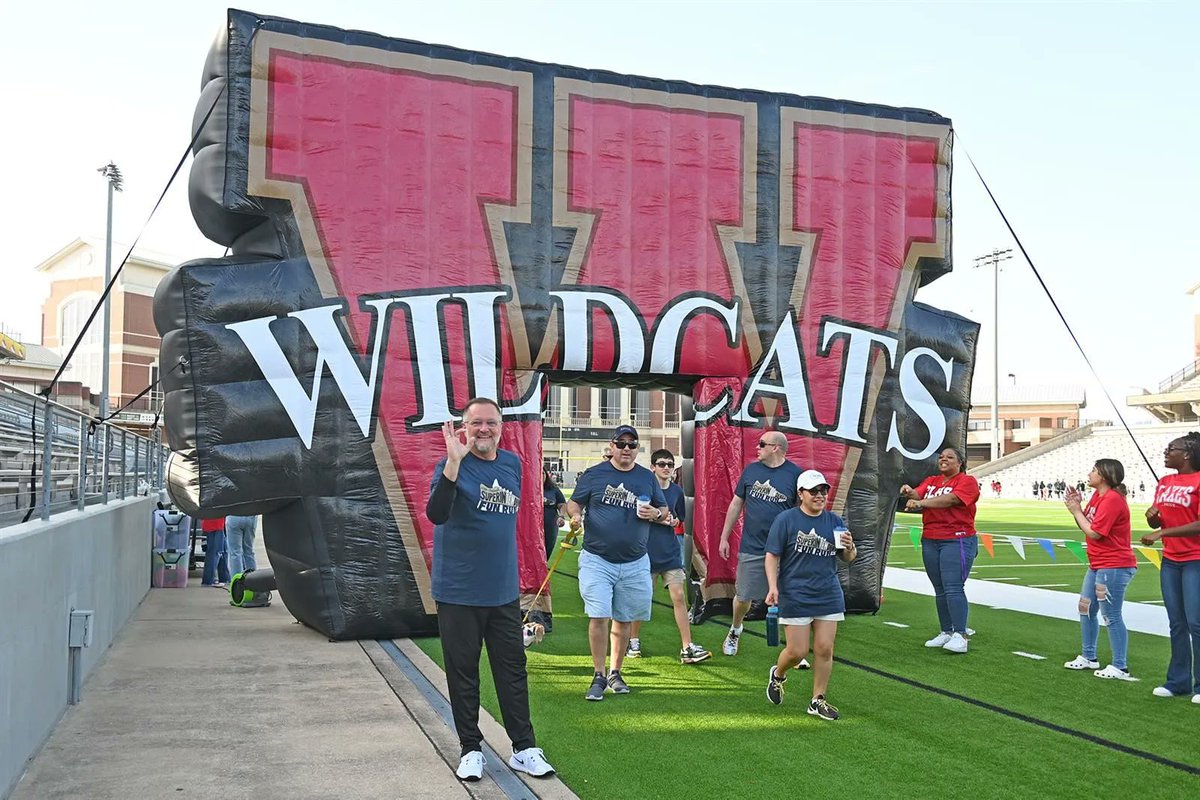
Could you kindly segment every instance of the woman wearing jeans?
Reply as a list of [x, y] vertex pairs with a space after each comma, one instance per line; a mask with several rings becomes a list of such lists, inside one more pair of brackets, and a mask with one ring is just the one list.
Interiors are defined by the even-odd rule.
[[[1091, 669], [1097, 678], [1132, 680], [1127, 667], [1128, 632], [1122, 617], [1122, 606], [1127, 587], [1136, 572], [1136, 564], [1131, 547], [1130, 513], [1125, 497], [1123, 464], [1113, 459], [1099, 459], [1087, 477], [1087, 484], [1094, 490], [1085, 507], [1081, 506], [1081, 493], [1075, 488], [1068, 488], [1064, 503], [1086, 538], [1089, 567], [1084, 578], [1078, 607], [1082, 634], [1082, 650], [1078, 657], [1064, 664], [1065, 668], [1075, 670]], [[1100, 670], [1097, 655], [1100, 614], [1105, 621], [1112, 655], [1111, 664]]]
[[1163, 600], [1168, 616], [1171, 654], [1165, 683], [1152, 691], [1155, 696], [1168, 697], [1191, 694], [1193, 703], [1200, 705], [1200, 520], [1200, 433], [1193, 432], [1171, 442], [1164, 453], [1164, 466], [1176, 470], [1177, 474], [1165, 476], [1159, 481], [1152, 506], [1146, 512], [1147, 523], [1157, 531], [1141, 537], [1142, 544], [1150, 545], [1161, 539], [1164, 546], [1160, 577]]
[[978, 551], [974, 521], [980, 490], [976, 479], [963, 471], [966, 458], [954, 448], [946, 448], [938, 456], [939, 474], [926, 478], [915, 490], [907, 485], [901, 487], [900, 494], [907, 499], [905, 511], [923, 513], [922, 553], [925, 570], [933, 585], [941, 633], [925, 643], [925, 647], [939, 647], [951, 653], [964, 653], [968, 652], [967, 629], [968, 606], [964, 586]]

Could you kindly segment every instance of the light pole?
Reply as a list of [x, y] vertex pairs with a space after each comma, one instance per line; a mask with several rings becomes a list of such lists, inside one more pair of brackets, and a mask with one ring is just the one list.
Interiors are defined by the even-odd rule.
[[999, 428], [999, 400], [998, 329], [999, 321], [998, 298], [998, 278], [1001, 261], [1012, 259], [1012, 248], [1003, 250], [994, 249], [991, 253], [975, 258], [975, 267], [982, 267], [991, 266], [994, 270], [993, 368], [993, 395], [991, 424], [992, 428], [992, 437], [991, 460], [997, 460], [1001, 454], [1001, 440]]
[[[107, 217], [104, 284], [106, 289], [111, 280], [113, 212], [113, 204], [114, 192], [123, 191], [123, 178], [118, 167], [111, 160], [107, 165], [96, 170], [106, 178], [108, 186], [107, 197]], [[109, 408], [110, 356], [111, 323], [110, 308], [110, 292], [104, 297], [103, 312], [101, 394], [99, 409], [99, 417], [102, 421], [107, 417]], [[109, 471], [109, 425], [104, 425], [102, 485], [103, 502], [107, 503]]]

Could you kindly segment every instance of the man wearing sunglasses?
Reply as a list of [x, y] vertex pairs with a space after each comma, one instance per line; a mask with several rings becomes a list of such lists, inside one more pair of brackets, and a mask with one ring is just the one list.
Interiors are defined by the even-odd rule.
[[735, 596], [733, 600], [733, 623], [723, 643], [722, 652], [727, 656], [737, 655], [745, 617], [753, 601], [765, 601], [768, 589], [765, 567], [765, 547], [768, 533], [776, 516], [797, 503], [797, 481], [802, 471], [798, 466], [786, 459], [788, 444], [786, 436], [778, 431], [765, 431], [759, 436], [756, 461], [746, 466], [734, 489], [734, 494], [726, 514], [718, 551], [722, 559], [730, 558], [730, 539], [739, 515], [744, 515], [735, 581]]
[[[659, 449], [650, 456], [654, 474], [666, 500], [668, 512], [663, 519], [651, 524], [648, 545], [652, 583], [660, 577], [671, 596], [674, 617], [681, 640], [680, 660], [682, 664], [695, 664], [711, 658], [711, 653], [692, 641], [684, 588], [686, 577], [683, 560], [682, 535], [677, 535], [675, 528], [685, 519], [686, 507], [682, 488], [672, 480], [675, 472], [675, 459], [669, 450]], [[629, 644], [626, 654], [627, 658], [641, 658], [640, 628], [641, 620], [632, 622]]]
[[[589, 623], [589, 646], [595, 674], [585, 697], [589, 701], [602, 701], [607, 689], [618, 695], [630, 692], [620, 672], [629, 641], [630, 622], [650, 619], [652, 586], [647, 548], [651, 524], [665, 520], [669, 515], [665, 495], [652, 472], [634, 463], [640, 444], [634, 427], [623, 424], [616, 429], [611, 443], [613, 457], [584, 471], [566, 508], [573, 522], [581, 522], [584, 508], [588, 513], [579, 565], [579, 585]], [[611, 642], [611, 670], [605, 674], [605, 657]]]

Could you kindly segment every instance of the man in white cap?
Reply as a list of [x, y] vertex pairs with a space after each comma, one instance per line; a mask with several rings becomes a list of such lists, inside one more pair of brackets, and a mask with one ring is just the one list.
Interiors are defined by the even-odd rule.
[[782, 703], [787, 672], [809, 651], [811, 629], [813, 657], [813, 690], [807, 713], [831, 721], [839, 719], [839, 712], [825, 698], [832, 667], [834, 642], [838, 624], [844, 617], [844, 595], [838, 578], [835, 556], [848, 563], [856, 558], [856, 545], [842, 518], [825, 509], [830, 487], [823, 474], [815, 470], [807, 470], [798, 477], [799, 505], [778, 515], [772, 524], [765, 546], [765, 571], [768, 584], [767, 604], [779, 606], [779, 623], [785, 629], [786, 645], [769, 671], [767, 698], [776, 706]]

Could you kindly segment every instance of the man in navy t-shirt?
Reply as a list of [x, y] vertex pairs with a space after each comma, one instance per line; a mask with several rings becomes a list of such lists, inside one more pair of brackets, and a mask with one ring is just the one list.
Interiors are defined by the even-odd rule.
[[753, 601], [764, 601], [767, 589], [763, 555], [767, 534], [776, 516], [797, 503], [796, 482], [801, 472], [800, 468], [786, 459], [788, 444], [786, 436], [779, 431], [764, 431], [757, 442], [757, 460], [745, 468], [734, 490], [734, 496], [727, 511], [718, 551], [722, 559], [730, 558], [730, 539], [739, 515], [744, 514], [735, 581], [735, 596], [733, 600], [733, 622], [721, 648], [726, 656], [736, 655], [745, 617]]
[[[648, 551], [652, 581], [660, 576], [670, 593], [674, 616], [681, 641], [680, 661], [684, 664], [699, 663], [711, 657], [711, 653], [692, 641], [684, 588], [686, 577], [683, 561], [682, 524], [686, 516], [686, 506], [682, 488], [671, 480], [675, 471], [675, 458], [669, 450], [661, 449], [651, 454], [651, 461], [654, 475], [665, 496], [668, 512], [665, 518], [651, 524], [648, 542]], [[640, 638], [641, 620], [631, 622], [631, 633], [626, 658], [638, 658], [642, 656]]]
[[[651, 472], [635, 463], [639, 442], [636, 428], [622, 424], [615, 431], [612, 441], [613, 456], [608, 462], [595, 465], [581, 475], [568, 504], [568, 512], [573, 522], [581, 522], [584, 508], [587, 512], [583, 544], [579, 559], [579, 585], [589, 623], [589, 645], [594, 667], [593, 680], [585, 696], [587, 700], [603, 701], [606, 688], [617, 694], [629, 693], [620, 671], [628, 644], [630, 621], [650, 619], [652, 588], [647, 547], [651, 523], [665, 520], [669, 513], [661, 487]], [[605, 674], [605, 657], [611, 639], [611, 670]]]
[[778, 515], [772, 523], [765, 545], [765, 572], [768, 584], [767, 603], [779, 608], [779, 624], [785, 628], [786, 644], [769, 673], [767, 697], [776, 706], [782, 702], [786, 672], [808, 653], [811, 628], [813, 656], [813, 693], [807, 712], [826, 720], [838, 720], [838, 710], [825, 700], [833, 659], [833, 648], [838, 624], [844, 617], [844, 596], [837, 574], [835, 557], [849, 563], [856, 558], [856, 546], [841, 517], [825, 509], [830, 487], [821, 472], [808, 469], [798, 477], [799, 505]]
[[456, 431], [452, 422], [445, 422], [443, 433], [447, 454], [434, 470], [426, 515], [435, 524], [432, 569], [432, 593], [436, 602], [451, 705], [462, 753], [456, 776], [469, 782], [481, 779], [483, 770], [482, 735], [478, 726], [479, 702], [479, 662], [482, 644], [486, 643], [494, 681], [505, 727], [514, 749], [509, 766], [537, 777], [554, 773], [536, 744], [530, 716], [519, 594], [516, 530], [523, 468], [516, 454], [499, 448], [502, 419], [499, 404], [487, 398], [470, 399], [463, 411], [463, 431]]

